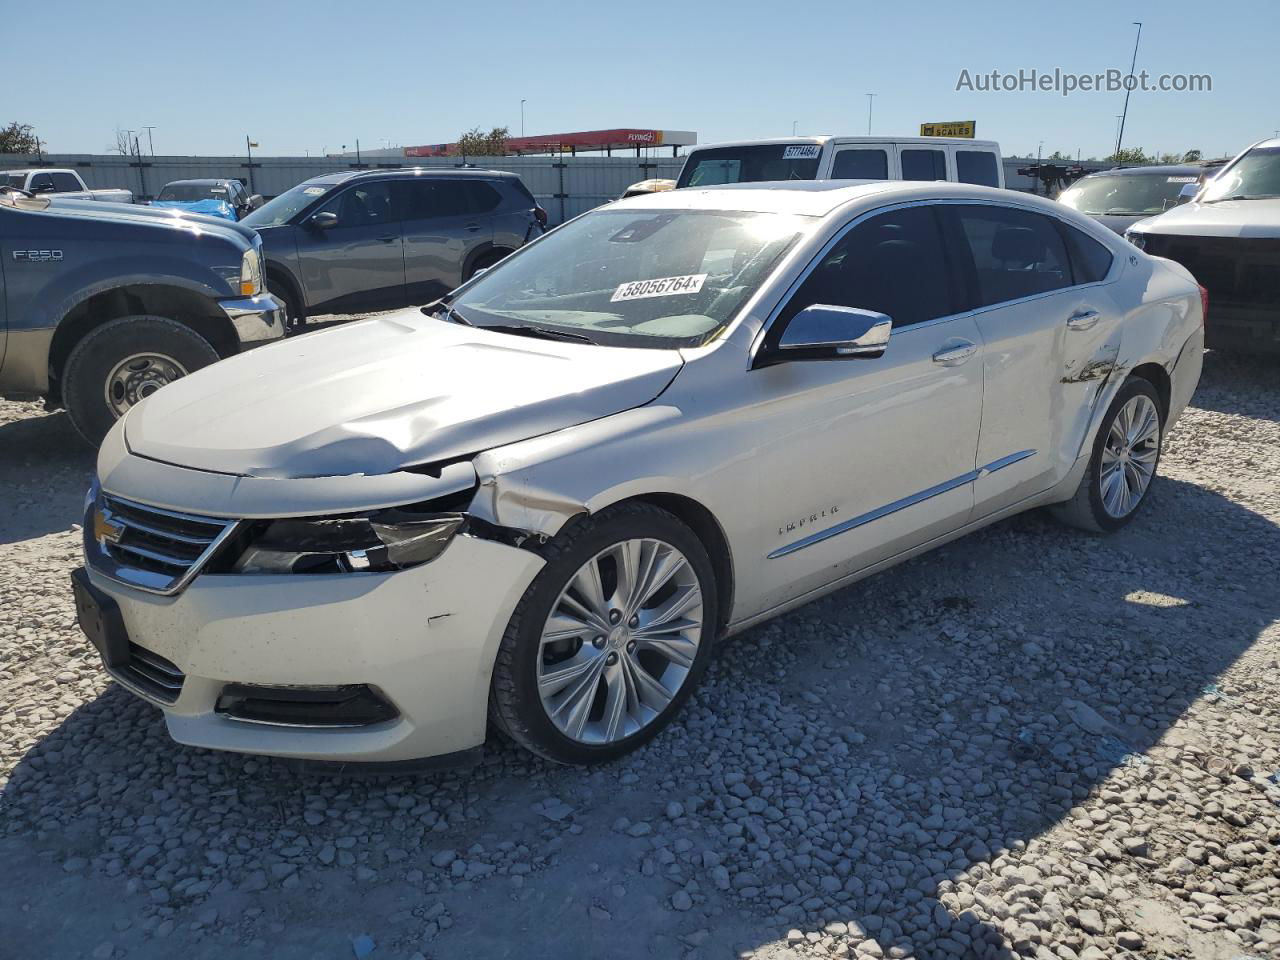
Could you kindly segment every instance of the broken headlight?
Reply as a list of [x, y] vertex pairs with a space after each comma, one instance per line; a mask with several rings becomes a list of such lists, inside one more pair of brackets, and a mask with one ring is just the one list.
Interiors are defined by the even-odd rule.
[[420, 514], [390, 508], [364, 515], [274, 520], [261, 525], [251, 534], [240, 555], [231, 568], [233, 572], [256, 574], [279, 573], [389, 572], [429, 563], [442, 553], [465, 522], [465, 516], [457, 513]]

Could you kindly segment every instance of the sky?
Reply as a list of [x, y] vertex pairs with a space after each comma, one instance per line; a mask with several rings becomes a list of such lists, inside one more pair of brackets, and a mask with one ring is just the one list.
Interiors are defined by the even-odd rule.
[[1280, 128], [1276, 43], [1280, 33], [1280, 0], [1235, 0], [1219, 10], [1201, 0], [1077, 0], [1069, 4], [965, 0], [896, 2], [740, 0], [659, 5], [634, 3], [482, 0], [348, 3], [220, 0], [216, 3], [125, 1], [116, 5], [60, 0], [58, 20], [92, 28], [9, 34], [1, 61], [8, 95], [0, 105], [0, 122], [29, 122], [52, 153], [102, 153], [114, 146], [116, 130], [151, 126], [156, 154], [240, 154], [248, 134], [264, 156], [334, 153], [338, 150], [447, 142], [471, 127], [507, 126], [518, 135], [522, 97], [528, 135], [616, 127], [695, 130], [701, 143], [803, 133], [866, 134], [869, 93], [875, 93], [871, 130], [878, 135], [916, 135], [922, 122], [976, 120], [978, 137], [999, 140], [1005, 155], [1108, 155], [1114, 145], [1123, 92], [986, 92], [956, 89], [960, 76], [1035, 69], [1087, 74], [1129, 67], [1137, 20], [1144, 21], [1137, 68], [1157, 74], [1209, 74], [1212, 92], [1134, 92], [1130, 100], [1124, 144], [1167, 153], [1200, 148], [1206, 157], [1233, 153]]

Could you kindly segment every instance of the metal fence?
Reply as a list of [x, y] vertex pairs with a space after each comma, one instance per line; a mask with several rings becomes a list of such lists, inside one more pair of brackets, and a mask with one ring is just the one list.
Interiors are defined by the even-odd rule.
[[[272, 197], [316, 175], [354, 169], [391, 169], [409, 165], [441, 169], [456, 168], [461, 162], [455, 158], [423, 158], [403, 161], [378, 157], [357, 165], [348, 158], [300, 157], [241, 157], [185, 156], [134, 157], [114, 155], [60, 154], [36, 158], [17, 155], [0, 157], [0, 168], [47, 166], [75, 168], [91, 188], [123, 187], [132, 190], [138, 200], [152, 199], [170, 180], [206, 178], [241, 178], [253, 192]], [[618, 197], [634, 182], [652, 178], [676, 178], [685, 159], [681, 157], [540, 156], [536, 157], [475, 157], [474, 166], [517, 173], [548, 213], [554, 225]], [[1035, 162], [1031, 158], [1005, 157], [1004, 162], [1007, 187], [1031, 192], [1035, 181], [1017, 175], [1017, 169]], [[1103, 168], [1104, 164], [1086, 161], [1086, 168]]]

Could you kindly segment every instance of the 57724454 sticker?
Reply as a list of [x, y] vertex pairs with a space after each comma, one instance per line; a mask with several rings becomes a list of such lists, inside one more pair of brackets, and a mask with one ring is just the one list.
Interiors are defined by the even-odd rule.
[[704, 274], [696, 274], [627, 282], [619, 285], [611, 297], [612, 302], [685, 294], [693, 294], [700, 291], [708, 275]]

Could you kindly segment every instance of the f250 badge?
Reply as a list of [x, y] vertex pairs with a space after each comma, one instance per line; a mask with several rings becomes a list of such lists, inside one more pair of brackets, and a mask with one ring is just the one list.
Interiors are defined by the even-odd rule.
[[812, 526], [824, 519], [836, 516], [839, 511], [839, 506], [832, 506], [795, 521], [788, 522], [778, 528], [778, 534], [783, 535], [789, 532], [793, 532], [806, 526]]
[[15, 261], [36, 263], [41, 262], [57, 262], [63, 260], [63, 251], [59, 249], [16, 249], [12, 251], [12, 256]]

